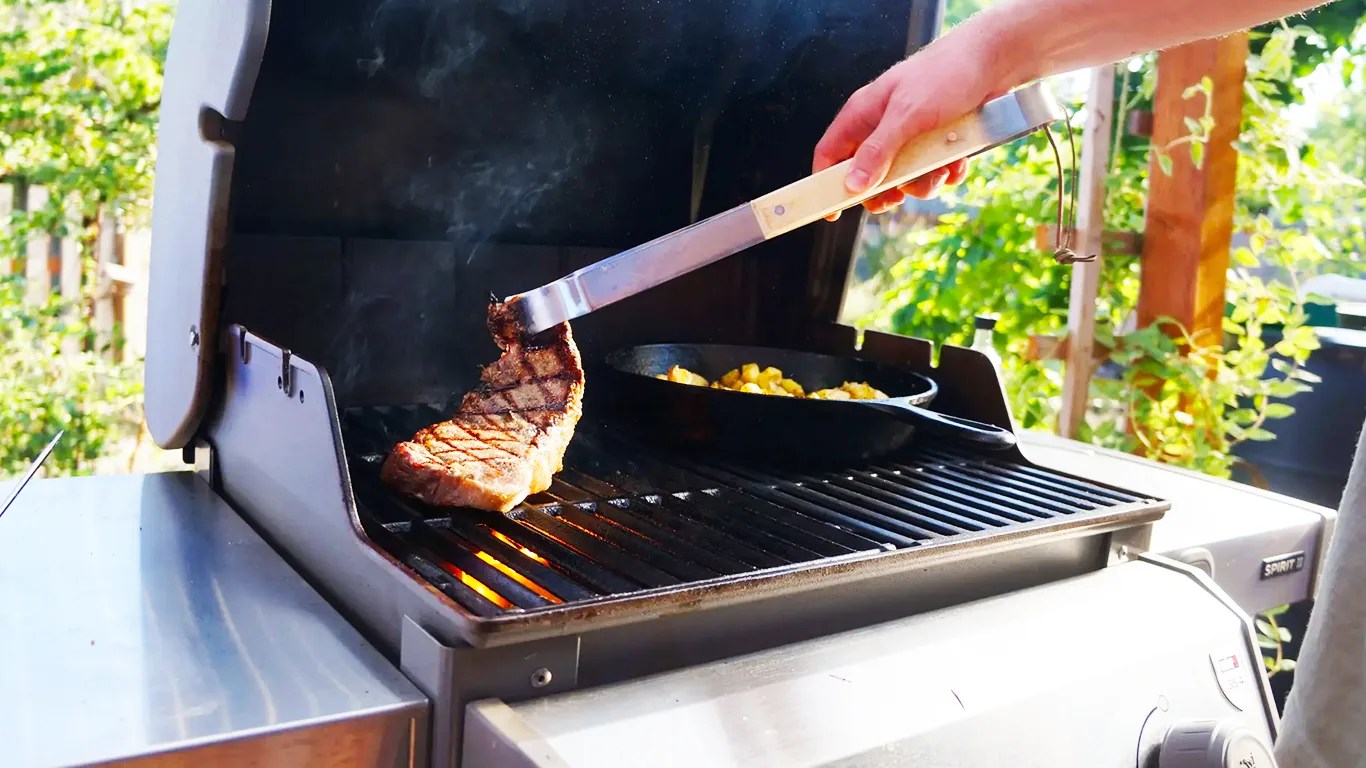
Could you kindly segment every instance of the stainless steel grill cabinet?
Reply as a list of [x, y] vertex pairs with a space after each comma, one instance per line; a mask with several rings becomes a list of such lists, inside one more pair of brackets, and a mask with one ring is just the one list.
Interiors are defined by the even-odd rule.
[[[810, 1], [795, 7], [754, 1], [467, 3], [450, 0], [183, 0], [166, 67], [154, 222], [146, 412], [156, 442], [184, 450], [206, 487], [240, 515], [429, 699], [430, 711], [410, 761], [434, 766], [558, 764], [515, 755], [539, 738], [566, 764], [582, 764], [585, 727], [619, 730], [612, 700], [660, 701], [664, 727], [677, 715], [663, 699], [691, 690], [701, 715], [729, 692], [692, 683], [705, 671], [728, 679], [741, 714], [695, 747], [719, 762], [748, 756], [756, 738], [792, 741], [812, 711], [800, 692], [824, 667], [783, 667], [794, 658], [834, 660], [856, 648], [946, 645], [937, 675], [973, 677], [965, 649], [984, 647], [983, 627], [1034, 627], [1046, 616], [1073, 623], [1037, 648], [1132, 651], [1121, 670], [1152, 669], [1144, 686], [1111, 680], [1111, 692], [1135, 708], [1167, 697], [1175, 716], [1237, 722], [1267, 742], [1276, 722], [1248, 633], [1220, 587], [1248, 612], [1309, 595], [1330, 527], [1325, 510], [1026, 435], [1019, 450], [987, 456], [944, 444], [849, 468], [757, 467], [670, 452], [626, 432], [589, 372], [584, 419], [553, 487], [506, 516], [424, 508], [393, 495], [379, 483], [375, 467], [392, 444], [445, 414], [496, 352], [483, 325], [488, 295], [511, 295], [764, 194], [806, 174], [811, 148], [845, 96], [937, 33], [943, 6], [930, 0]], [[854, 330], [836, 322], [862, 223], [848, 216], [786, 234], [575, 321], [575, 337], [590, 364], [618, 346], [656, 341], [717, 341], [862, 355], [935, 376], [943, 412], [1009, 427], [1006, 399], [986, 357], [947, 345], [933, 366], [929, 342]], [[1091, 717], [1098, 672], [1063, 653], [1047, 668], [975, 682], [955, 717], [929, 718], [916, 736], [880, 720], [810, 760], [894, 764], [918, 749], [948, 765], [1027, 748], [1014, 702], [1034, 693], [1064, 722]], [[866, 712], [901, 693], [911, 713], [945, 704], [941, 688], [924, 695], [882, 684], [839, 689]], [[1093, 734], [1097, 756], [1160, 741], [1160, 719]], [[1245, 698], [1212, 696], [1212, 648], [1237, 649]], [[1098, 625], [1074, 622], [1096, 600], [1112, 611], [1132, 596], [1152, 613]], [[1304, 568], [1253, 581], [1253, 563], [1300, 552]], [[1028, 659], [1034, 640], [1002, 634], [989, 640], [1011, 659]], [[1191, 627], [1148, 648], [1138, 627], [1152, 622]], [[1047, 731], [1053, 758], [1082, 759], [1062, 731]], [[772, 697], [746, 698], [747, 679], [773, 673]], [[651, 762], [613, 735], [600, 748]], [[1199, 565], [1212, 579], [1195, 577], [1151, 553]], [[991, 721], [990, 741], [966, 731]], [[1172, 682], [1197, 666], [1205, 677]]]
[[[1146, 558], [1092, 574], [899, 621], [623, 684], [509, 705], [494, 699], [475, 703], [467, 714], [466, 765], [550, 768], [707, 765], [797, 768], [842, 765], [1175, 767], [1224, 768], [1251, 754], [1256, 766], [1268, 766], [1276, 722], [1251, 629], [1239, 611], [1198, 571], [1158, 558]], [[1137, 617], [1157, 617], [1181, 627], [1175, 632], [1134, 632]]]

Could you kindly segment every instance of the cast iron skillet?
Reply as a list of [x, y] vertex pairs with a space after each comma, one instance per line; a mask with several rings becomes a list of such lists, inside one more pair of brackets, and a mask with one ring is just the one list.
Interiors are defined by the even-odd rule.
[[[1010, 449], [1016, 442], [1013, 432], [993, 425], [938, 413], [922, 407], [935, 398], [939, 387], [931, 378], [873, 361], [772, 348], [720, 345], [657, 344], [621, 349], [608, 356], [605, 374], [611, 385], [610, 396], [620, 415], [655, 440], [756, 459], [786, 460], [796, 456], [821, 462], [868, 460], [908, 446], [921, 433], [993, 450]], [[885, 401], [834, 401], [762, 395], [674, 383], [654, 378], [676, 364], [713, 381], [746, 363], [777, 367], [809, 391], [841, 385], [845, 381], [868, 383], [891, 397]]]

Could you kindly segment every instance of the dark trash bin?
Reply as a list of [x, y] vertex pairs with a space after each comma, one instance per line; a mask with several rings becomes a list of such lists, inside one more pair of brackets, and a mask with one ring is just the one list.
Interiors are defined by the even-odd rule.
[[[1311, 354], [1305, 368], [1323, 379], [1311, 391], [1294, 396], [1287, 401], [1297, 411], [1288, 418], [1275, 420], [1266, 426], [1277, 435], [1275, 440], [1263, 442], [1246, 441], [1234, 449], [1235, 455], [1253, 464], [1270, 486], [1270, 490], [1335, 509], [1338, 505], [1346, 482], [1358, 437], [1366, 418], [1366, 330], [1321, 327], [1315, 329], [1322, 347]], [[1279, 333], [1267, 330], [1264, 339], [1269, 347], [1280, 340]], [[1240, 470], [1235, 476], [1244, 482], [1251, 482], [1250, 474]]]

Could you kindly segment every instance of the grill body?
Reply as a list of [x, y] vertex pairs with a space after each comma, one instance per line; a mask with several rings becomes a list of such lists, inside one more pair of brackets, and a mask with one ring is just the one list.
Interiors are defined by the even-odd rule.
[[[772, 767], [939, 765], [1120, 768], [1158, 764], [1158, 752], [1178, 744], [1168, 733], [1199, 734], [1199, 723], [1243, 731], [1266, 746], [1278, 732], [1268, 691], [1257, 679], [1257, 650], [1244, 619], [1195, 573], [1160, 559], [1148, 558], [1080, 577], [934, 613], [638, 681], [517, 703], [488, 699], [472, 705], [464, 750], [466, 766], [720, 766]], [[1178, 622], [1183, 631], [1160, 637], [1132, 632], [1127, 625], [1135, 613]], [[1183, 745], [1203, 755], [1209, 742], [1187, 737]], [[1073, 621], [1078, 605], [1088, 605], [1088, 622]], [[1070, 627], [1062, 648], [1055, 639], [1058, 626]]]
[[[463, 3], [444, 0], [205, 0], [181, 3], [168, 66], [157, 191], [154, 245], [147, 390], [149, 423], [160, 445], [186, 448], [206, 480], [431, 699], [431, 765], [458, 766], [468, 704], [489, 698], [513, 704], [728, 659], [1096, 572], [1143, 549], [1168, 504], [1156, 495], [1033, 464], [1017, 450], [986, 457], [933, 445], [867, 465], [810, 472], [670, 454], [613, 428], [589, 383], [583, 423], [553, 488], [506, 516], [424, 509], [392, 495], [376, 481], [377, 461], [394, 442], [445, 413], [497, 352], [483, 327], [488, 294], [510, 295], [788, 183], [809, 171], [810, 150], [846, 96], [938, 32], [943, 4], [932, 0], [811, 0], [792, 6], [755, 0], [655, 3], [621, 2]], [[862, 356], [936, 378], [935, 409], [1009, 427], [1007, 403], [989, 360], [974, 351], [917, 340], [855, 331], [835, 323], [863, 221], [847, 215], [776, 239], [574, 323], [585, 360], [598, 361], [619, 346], [656, 342], [720, 342]]]
[[[651, 473], [648, 447], [634, 446], [631, 472], [613, 472], [598, 443], [613, 439], [586, 423], [584, 439], [552, 493], [501, 519], [474, 515], [460, 519], [412, 507], [375, 486], [365, 441], [376, 439], [375, 411], [353, 411], [346, 429], [326, 372], [237, 326], [223, 348], [230, 362], [221, 399], [206, 424], [213, 441], [200, 453], [207, 478], [433, 700], [432, 764], [457, 765], [467, 703], [489, 697], [515, 701], [616, 682], [801, 641], [1096, 571], [1128, 547], [1140, 552], [1167, 502], [1030, 465], [1020, 456], [987, 458], [939, 453], [898, 457], [893, 465], [814, 477], [776, 477], [745, 468], [661, 457]], [[572, 532], [643, 521], [665, 528], [695, 526], [707, 515], [734, 535], [736, 523], [716, 519], [720, 499], [765, 512], [766, 524], [732, 540], [699, 556], [693, 535], [663, 535], [626, 544], [624, 530], [600, 529], [614, 540], [589, 549], [612, 557], [553, 560], [541, 531], [575, 540]], [[535, 591], [517, 591], [473, 555], [477, 545], [515, 561], [493, 530], [546, 558], [563, 581], [545, 586], [565, 602], [542, 605]], [[481, 578], [527, 606], [499, 609], [452, 577], [451, 566]], [[948, 520], [966, 528], [968, 489], [977, 489], [975, 516], [1031, 513], [1032, 520], [951, 532]], [[925, 472], [974, 481], [926, 486], [940, 500], [932, 504], [909, 497]], [[797, 541], [850, 551], [798, 558]], [[426, 418], [421, 408], [389, 410], [413, 418]], [[821, 532], [820, 543], [789, 531]], [[546, 571], [524, 566], [519, 571], [532, 579]], [[703, 505], [689, 506], [692, 493], [707, 497]], [[761, 549], [753, 541], [762, 533], [772, 536]], [[627, 585], [590, 579], [636, 579]], [[843, 515], [842, 526], [820, 527]]]

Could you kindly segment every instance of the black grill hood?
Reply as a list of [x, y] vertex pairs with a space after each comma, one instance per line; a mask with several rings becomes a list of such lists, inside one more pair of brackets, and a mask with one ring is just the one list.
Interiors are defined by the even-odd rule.
[[[225, 323], [240, 323], [328, 369], [343, 403], [412, 401], [465, 386], [492, 350], [480, 325], [487, 295], [516, 292], [779, 187], [809, 172], [811, 149], [848, 95], [937, 33], [943, 0], [733, 0], [609, 2], [554, 0], [188, 0], [181, 3], [168, 59], [154, 219], [147, 407], [152, 434], [163, 447], [185, 444], [209, 403], [217, 335]], [[616, 343], [649, 340], [758, 340], [811, 314], [814, 250], [852, 251], [856, 221], [839, 227], [819, 225], [766, 244], [575, 325], [586, 353]]]

